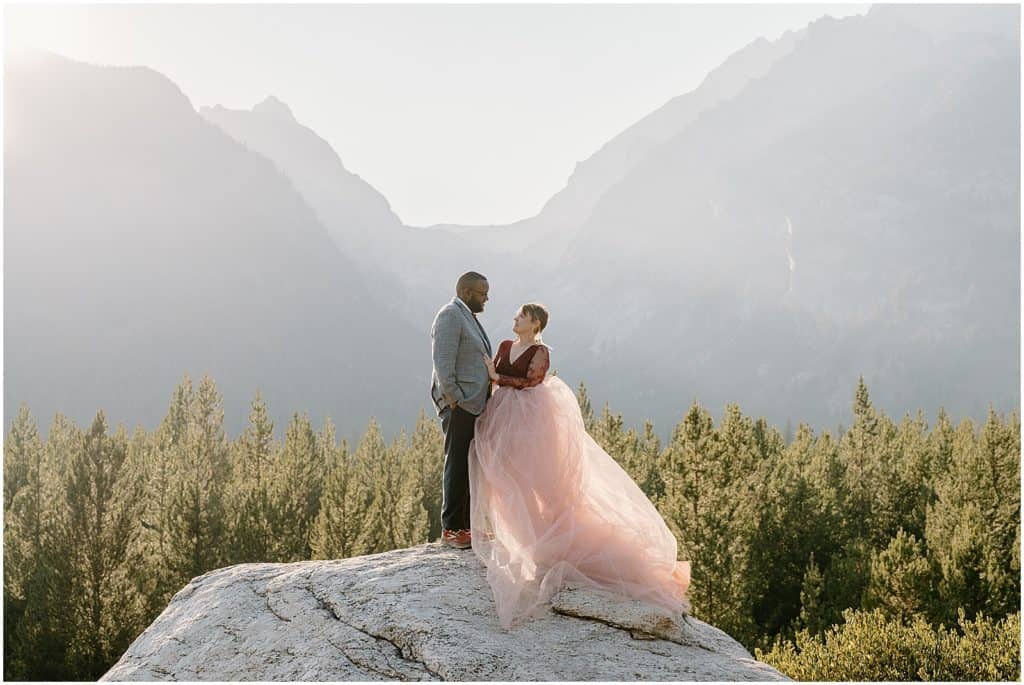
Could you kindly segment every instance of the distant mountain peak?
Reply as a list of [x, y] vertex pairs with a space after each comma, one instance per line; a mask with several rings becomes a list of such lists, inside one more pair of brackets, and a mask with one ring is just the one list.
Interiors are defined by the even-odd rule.
[[252, 111], [257, 114], [264, 115], [276, 119], [292, 123], [298, 123], [288, 105], [276, 97], [271, 95], [253, 107]]

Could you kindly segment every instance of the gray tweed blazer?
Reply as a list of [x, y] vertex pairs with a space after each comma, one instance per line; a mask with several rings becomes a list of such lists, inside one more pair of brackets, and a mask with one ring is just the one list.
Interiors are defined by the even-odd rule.
[[490, 380], [482, 355], [492, 356], [490, 341], [467, 307], [455, 297], [438, 311], [431, 328], [433, 371], [432, 376], [431, 395], [439, 416], [454, 400], [461, 409], [478, 416], [484, 410], [489, 392]]

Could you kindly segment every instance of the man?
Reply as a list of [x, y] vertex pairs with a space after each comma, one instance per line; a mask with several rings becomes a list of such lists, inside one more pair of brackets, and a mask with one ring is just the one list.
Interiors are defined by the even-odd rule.
[[431, 395], [441, 419], [444, 436], [444, 459], [441, 542], [461, 550], [471, 547], [470, 520], [470, 500], [468, 476], [468, 449], [473, 438], [476, 418], [483, 412], [491, 390], [491, 383], [483, 357], [492, 355], [490, 341], [475, 315], [482, 312], [488, 299], [489, 284], [483, 275], [473, 271], [463, 274], [457, 281], [455, 298], [438, 311], [431, 329], [433, 367]]

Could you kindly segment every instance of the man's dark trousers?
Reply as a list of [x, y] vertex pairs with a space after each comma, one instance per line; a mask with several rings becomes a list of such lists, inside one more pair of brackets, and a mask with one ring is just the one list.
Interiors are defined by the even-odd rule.
[[458, 407], [442, 410], [441, 417], [444, 442], [443, 497], [441, 519], [443, 529], [457, 530], [470, 529], [470, 499], [468, 469], [468, 453], [470, 444], [474, 437], [475, 423], [478, 417]]

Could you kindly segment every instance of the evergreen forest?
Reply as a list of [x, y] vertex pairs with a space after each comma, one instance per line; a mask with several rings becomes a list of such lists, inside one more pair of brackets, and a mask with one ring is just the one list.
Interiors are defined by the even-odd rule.
[[[874, 408], [862, 378], [853, 393], [849, 428], [817, 432], [805, 423], [779, 430], [729, 404], [718, 422], [697, 402], [687, 409], [665, 445], [650, 422], [631, 428], [608, 406], [595, 413], [583, 384], [577, 392], [586, 428], [650, 496], [677, 538], [680, 558], [692, 561], [692, 615], [727, 632], [759, 658], [797, 680], [1020, 680], [1020, 417], [990, 410], [983, 425], [940, 412], [930, 425], [921, 411], [897, 421]], [[196, 388], [187, 375], [174, 390], [165, 417], [153, 432], [109, 426], [101, 409], [86, 429], [57, 413], [44, 439], [28, 407], [23, 404], [4, 441], [4, 680], [95, 680], [101, 676], [192, 578], [228, 564], [346, 558], [421, 544], [439, 538], [443, 438], [438, 419], [421, 413], [411, 433], [403, 430], [390, 443], [372, 418], [357, 445], [338, 440], [330, 417], [317, 430], [306, 414], [294, 413], [279, 441], [262, 395], [255, 394], [245, 432], [233, 441], [225, 435], [223, 401], [212, 378], [203, 377]]]

